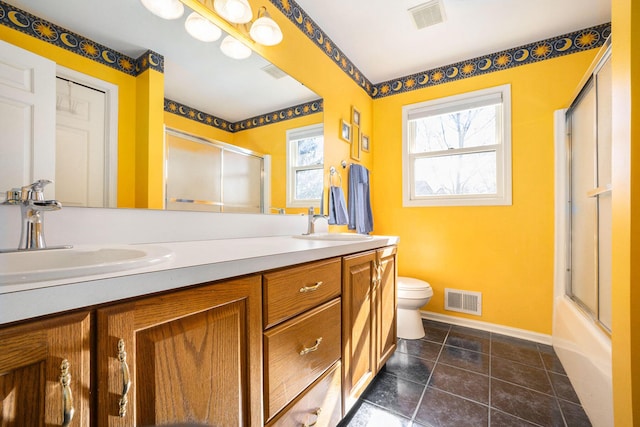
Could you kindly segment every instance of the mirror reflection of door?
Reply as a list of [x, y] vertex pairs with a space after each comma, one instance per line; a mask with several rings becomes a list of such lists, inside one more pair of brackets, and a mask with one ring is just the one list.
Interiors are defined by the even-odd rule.
[[[0, 139], [0, 194], [12, 188], [19, 188], [29, 184], [37, 179], [53, 179], [55, 154], [54, 145], [54, 126], [55, 64], [56, 63], [0, 40], [0, 127], [2, 131]], [[55, 194], [55, 187], [50, 185], [45, 188], [45, 197], [52, 198]]]
[[56, 71], [56, 160], [55, 177], [57, 198], [64, 206], [117, 207], [118, 105], [118, 86], [100, 79], [58, 65]]
[[57, 200], [65, 206], [100, 207], [107, 206], [105, 182], [105, 154], [106, 150], [105, 131], [105, 93], [101, 91], [58, 77], [56, 84], [56, 169], [55, 176]]

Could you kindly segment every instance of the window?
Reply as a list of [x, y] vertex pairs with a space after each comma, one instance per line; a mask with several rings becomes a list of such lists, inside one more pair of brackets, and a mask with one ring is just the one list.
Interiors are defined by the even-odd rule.
[[510, 85], [497, 87], [403, 107], [403, 206], [506, 205], [511, 205], [511, 172]]
[[287, 131], [287, 207], [319, 207], [323, 189], [324, 163], [323, 125], [319, 124]]

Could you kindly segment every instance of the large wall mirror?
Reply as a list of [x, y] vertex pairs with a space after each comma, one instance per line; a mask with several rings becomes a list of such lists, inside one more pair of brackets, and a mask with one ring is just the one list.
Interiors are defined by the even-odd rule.
[[[191, 109], [230, 123], [238, 123], [273, 112], [320, 100], [320, 96], [254, 52], [248, 58], [240, 60], [227, 57], [220, 50], [221, 40], [207, 43], [195, 39], [186, 32], [184, 24], [191, 11], [186, 7], [183, 17], [173, 20], [164, 20], [152, 14], [137, 0], [61, 0], [53, 1], [31, 0], [0, 0], [0, 8], [4, 5], [3, 18], [14, 25], [16, 30], [25, 33], [43, 31], [33, 19], [28, 22], [29, 28], [18, 28], [28, 23], [20, 14], [10, 13], [10, 5], [67, 30], [68, 34], [51, 33], [50, 37], [61, 38], [64, 44], [73, 45], [84, 37], [131, 58], [139, 58], [149, 50], [162, 55], [164, 62], [164, 101], [171, 100], [178, 106], [178, 113]], [[294, 128], [322, 122], [323, 118], [320, 112], [307, 115], [303, 123], [296, 123], [296, 119], [278, 122], [282, 131], [269, 131], [271, 124], [251, 129], [227, 133], [228, 137], [217, 137], [221, 142], [241, 146], [251, 144], [247, 148], [273, 157], [271, 192], [277, 200], [280, 191], [284, 200], [285, 171], [284, 158], [287, 128]], [[58, 94], [77, 89], [73, 80], [83, 84], [83, 77], [73, 78], [73, 72], [87, 72], [72, 69], [62, 73], [63, 80], [58, 79]], [[77, 177], [78, 171], [67, 169], [58, 171], [59, 178], [70, 182], [81, 181]], [[136, 90], [134, 86], [118, 88], [118, 108], [127, 108], [124, 98], [131, 90]], [[109, 149], [103, 149], [106, 153], [105, 168], [120, 171], [114, 162], [122, 158], [109, 153]], [[76, 108], [68, 98], [58, 96], [57, 112]], [[0, 175], [0, 189], [4, 190], [26, 183], [20, 182], [5, 182], [6, 175]], [[105, 195], [105, 206], [118, 206], [115, 196]], [[274, 200], [271, 205], [284, 207], [284, 201]], [[116, 59], [106, 53], [101, 56], [107, 61]], [[58, 50], [56, 55], [72, 55]], [[110, 179], [113, 186], [116, 179], [112, 173]], [[27, 41], [21, 48], [30, 50]], [[91, 51], [86, 51], [85, 57], [91, 56]], [[75, 152], [72, 144], [68, 150]], [[193, 133], [190, 129], [178, 129]], [[210, 139], [207, 135], [195, 135]], [[88, 192], [83, 187], [80, 192]]]

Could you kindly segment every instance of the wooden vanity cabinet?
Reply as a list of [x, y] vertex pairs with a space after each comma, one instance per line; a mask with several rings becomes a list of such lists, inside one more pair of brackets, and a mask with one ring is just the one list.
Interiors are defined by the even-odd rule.
[[395, 245], [381, 249], [343, 257], [343, 291], [342, 295], [343, 307], [342, 321], [343, 361], [343, 396], [344, 414], [348, 412], [396, 348], [396, 309], [397, 305]]
[[377, 289], [375, 302], [376, 336], [376, 372], [379, 371], [396, 350], [397, 344], [397, 269], [396, 260], [397, 246], [391, 246], [380, 249], [376, 252], [377, 258], [378, 274]]
[[0, 328], [0, 397], [1, 401], [0, 426], [38, 426], [43, 427], [64, 425], [64, 418], [73, 415], [67, 425], [71, 427], [88, 427], [90, 423], [90, 411], [89, 407], [91, 383], [91, 364], [90, 360], [91, 338], [91, 315], [87, 312], [80, 312], [43, 320], [37, 320], [24, 324]]
[[140, 299], [103, 308], [97, 310], [97, 370], [98, 426], [131, 426], [159, 425], [171, 423], [197, 423], [220, 426], [262, 426], [262, 346], [261, 283], [260, 276], [251, 276]]
[[319, 427], [335, 426], [343, 413], [340, 394], [341, 378], [335, 374], [341, 357], [341, 258], [335, 258], [265, 273], [263, 277], [264, 349], [264, 395], [265, 419], [269, 426], [312, 425]]
[[337, 257], [225, 281], [195, 285], [186, 289], [132, 299], [84, 311], [0, 327], [0, 426], [46, 426], [63, 425], [65, 394], [68, 411], [73, 405], [74, 411], [69, 427], [111, 426], [139, 426], [187, 423], [221, 426], [281, 426], [298, 425], [334, 427], [351, 407], [396, 348], [396, 247], [392, 246], [343, 257]]

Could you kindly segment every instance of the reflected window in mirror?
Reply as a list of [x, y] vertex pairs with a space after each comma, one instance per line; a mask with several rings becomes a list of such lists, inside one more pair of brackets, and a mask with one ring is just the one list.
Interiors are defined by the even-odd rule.
[[309, 126], [288, 130], [286, 135], [287, 141], [287, 207], [319, 207], [322, 196], [324, 168], [324, 149], [323, 124]]

